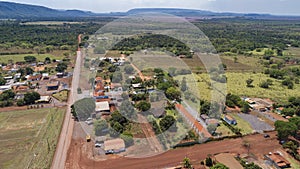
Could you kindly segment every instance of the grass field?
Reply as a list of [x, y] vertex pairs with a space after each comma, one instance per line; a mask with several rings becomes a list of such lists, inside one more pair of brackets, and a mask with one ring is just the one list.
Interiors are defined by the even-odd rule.
[[62, 102], [66, 102], [68, 99], [68, 95], [69, 91], [67, 90], [63, 90], [59, 92], [52, 95], [53, 97]]
[[216, 132], [217, 133], [221, 133], [221, 135], [222, 137], [235, 135], [229, 128], [222, 123], [219, 124], [221, 125], [217, 127]]
[[237, 123], [236, 127], [241, 129], [241, 132], [243, 135], [252, 133], [253, 131], [253, 130], [250, 124], [246, 121], [239, 117], [237, 114], [233, 113], [229, 113], [229, 115], [233, 117], [237, 122]]
[[0, 113], [0, 169], [13, 168], [50, 168], [50, 167], [55, 150], [57, 142], [60, 132], [63, 119], [65, 112], [65, 108], [47, 108], [43, 109], [37, 109], [18, 111], [4, 112]]
[[[269, 98], [275, 101], [279, 102], [283, 102], [287, 101], [289, 97], [294, 96], [300, 96], [300, 84], [295, 84], [293, 89], [289, 89], [281, 84], [281, 81], [271, 78], [267, 75], [259, 73], [234, 73], [228, 72], [230, 73], [226, 73], [227, 79], [226, 89], [227, 93], [232, 93], [241, 96], [255, 97], [264, 98]], [[194, 93], [200, 92], [200, 99], [210, 100], [211, 94], [212, 89], [209, 84], [210, 80], [207, 74], [198, 74], [199, 79], [196, 88], [189, 88]], [[270, 79], [273, 81], [273, 85], [269, 89], [265, 89], [258, 86], [263, 81], [268, 80], [266, 79]], [[254, 87], [250, 88], [246, 87], [246, 80], [250, 78], [253, 79], [253, 83]], [[216, 82], [212, 82], [216, 85], [214, 86], [220, 86]]]
[[48, 57], [52, 60], [53, 59], [60, 60], [64, 57], [61, 55], [62, 56], [57, 56], [50, 54], [38, 54], [40, 55], [36, 54], [20, 54], [16, 55], [0, 55], [0, 63], [8, 63], [9, 60], [13, 60], [14, 64], [16, 62], [24, 62], [24, 57], [27, 56], [35, 56], [37, 59], [37, 61], [44, 61], [46, 57]]

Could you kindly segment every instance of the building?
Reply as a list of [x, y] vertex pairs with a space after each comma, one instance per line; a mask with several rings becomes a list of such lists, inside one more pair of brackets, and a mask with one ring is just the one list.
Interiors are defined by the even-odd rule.
[[278, 169], [285, 168], [289, 168], [290, 166], [289, 160], [288, 162], [279, 152], [277, 152], [271, 153], [271, 152], [267, 155], [265, 155], [265, 158], [269, 161]]
[[120, 153], [125, 151], [126, 150], [125, 147], [125, 143], [123, 139], [118, 138], [118, 139], [111, 140], [105, 141], [104, 142], [104, 150], [107, 154], [114, 153]]
[[225, 121], [229, 124], [232, 125], [236, 125], [237, 123], [235, 119], [229, 115], [225, 115], [223, 119]]
[[38, 75], [33, 75], [28, 77], [27, 80], [32, 82], [33, 81], [40, 81], [42, 77], [42, 75], [40, 74], [36, 74]]
[[50, 103], [52, 99], [51, 98], [50, 96], [41, 96], [39, 100], [36, 101], [36, 103]]
[[46, 87], [48, 91], [54, 90], [58, 90], [60, 83], [59, 81], [52, 81], [48, 82], [48, 83]]
[[11, 85], [2, 85], [4, 86], [0, 86], [0, 92], [7, 91], [5, 90], [10, 90], [11, 89]]
[[97, 113], [108, 114], [106, 113], [110, 114], [110, 109], [109, 102], [107, 101], [103, 101], [105, 102], [98, 102], [94, 103], [96, 104], [95, 108], [95, 112]]
[[57, 78], [63, 78], [64, 74], [65, 73], [60, 72], [56, 74]]

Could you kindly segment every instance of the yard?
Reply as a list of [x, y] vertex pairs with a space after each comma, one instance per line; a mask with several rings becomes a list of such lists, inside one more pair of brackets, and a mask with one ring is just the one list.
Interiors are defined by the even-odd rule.
[[47, 108], [43, 109], [39, 109], [18, 111], [4, 112], [0, 113], [0, 168], [6, 169], [7, 168], [50, 168], [50, 167], [55, 150], [58, 138], [61, 130], [61, 126], [65, 112], [65, 108]]
[[52, 95], [53, 97], [62, 102], [66, 102], [68, 99], [68, 95], [69, 91], [67, 90], [63, 90], [59, 92]]
[[238, 116], [238, 114], [233, 113], [229, 113], [230, 116], [234, 118], [237, 122], [237, 123], [236, 127], [242, 130], [241, 131], [241, 132], [243, 135], [252, 133], [253, 131], [253, 130], [250, 124], [248, 123], [250, 122], [245, 121], [245, 120]]
[[226, 126], [222, 123], [219, 123], [221, 124], [217, 127], [216, 132], [217, 133], [219, 133], [222, 137], [229, 136], [231, 136], [235, 134]]

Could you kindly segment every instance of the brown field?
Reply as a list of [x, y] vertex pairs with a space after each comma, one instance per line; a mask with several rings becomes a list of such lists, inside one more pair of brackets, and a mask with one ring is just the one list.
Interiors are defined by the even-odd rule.
[[256, 159], [262, 159], [264, 154], [277, 150], [281, 150], [281, 146], [276, 138], [274, 131], [270, 133], [271, 138], [266, 139], [260, 134], [252, 135], [241, 138], [233, 139], [229, 139], [221, 141], [211, 142], [204, 144], [197, 145], [190, 147], [179, 148], [170, 150], [162, 154], [156, 156], [152, 156], [147, 158], [128, 158], [115, 155], [100, 157], [90, 155], [91, 153], [88, 147], [93, 146], [83, 140], [77, 132], [77, 136], [73, 138], [69, 152], [67, 163], [67, 169], [84, 169], [101, 168], [105, 169], [134, 168], [145, 168], [143, 169], [152, 168], [165, 168], [170, 167], [179, 166], [184, 157], [187, 157], [191, 159], [191, 163], [195, 166], [200, 165], [200, 161], [205, 159], [209, 153], [212, 155], [225, 152], [234, 153], [247, 154], [247, 149], [242, 145], [245, 141], [249, 142], [251, 146], [249, 153], [253, 155]]

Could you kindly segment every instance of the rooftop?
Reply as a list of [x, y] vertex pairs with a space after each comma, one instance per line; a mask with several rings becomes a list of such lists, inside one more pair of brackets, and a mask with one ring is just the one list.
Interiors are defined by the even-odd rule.
[[103, 101], [105, 102], [96, 102], [95, 112], [96, 110], [96, 112], [105, 111], [109, 111], [110, 110], [109, 103], [108, 101]]

